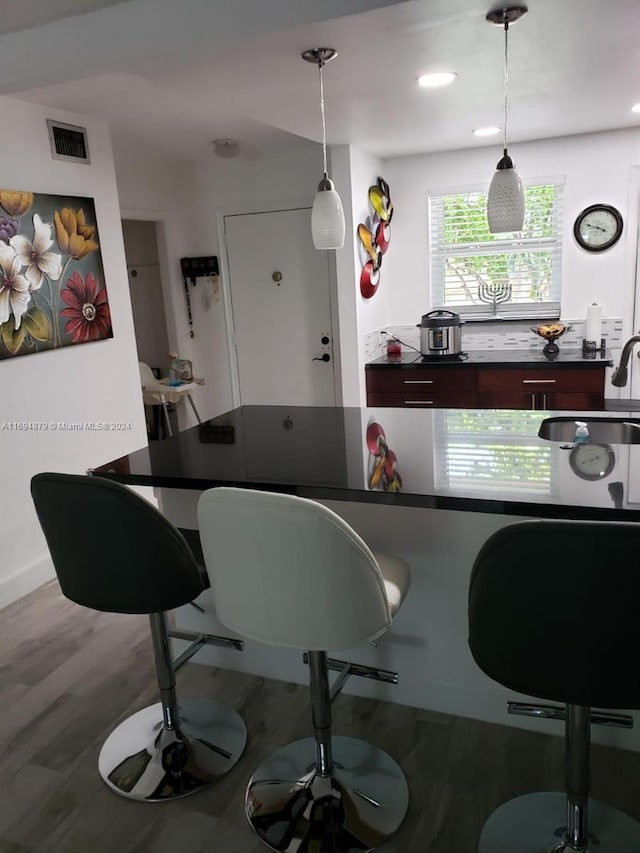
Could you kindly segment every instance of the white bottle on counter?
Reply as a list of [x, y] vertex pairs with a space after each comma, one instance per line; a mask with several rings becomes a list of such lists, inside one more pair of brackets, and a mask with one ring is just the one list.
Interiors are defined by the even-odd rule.
[[596, 349], [600, 349], [602, 334], [602, 309], [599, 304], [595, 303], [587, 307], [585, 326], [584, 339], [591, 344], [595, 344]]

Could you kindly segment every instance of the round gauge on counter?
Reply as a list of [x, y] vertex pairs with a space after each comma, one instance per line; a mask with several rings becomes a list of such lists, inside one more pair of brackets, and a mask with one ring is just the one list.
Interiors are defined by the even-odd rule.
[[576, 444], [572, 450], [569, 459], [571, 468], [577, 476], [585, 480], [594, 481], [607, 477], [613, 470], [615, 466], [615, 455], [612, 447], [607, 444], [588, 443]]

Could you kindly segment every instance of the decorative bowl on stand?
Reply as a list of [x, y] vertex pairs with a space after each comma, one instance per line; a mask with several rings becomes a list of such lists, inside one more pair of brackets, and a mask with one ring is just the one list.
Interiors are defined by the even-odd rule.
[[571, 330], [573, 326], [567, 326], [562, 323], [556, 323], [552, 324], [547, 324], [531, 327], [532, 331], [547, 341], [543, 349], [543, 354], [550, 355], [559, 353], [559, 348], [556, 342], [558, 338], [562, 336], [567, 331]]

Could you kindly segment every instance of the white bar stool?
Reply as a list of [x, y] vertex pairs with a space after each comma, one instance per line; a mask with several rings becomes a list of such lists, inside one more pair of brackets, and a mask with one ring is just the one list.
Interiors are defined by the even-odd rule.
[[[404, 599], [410, 583], [409, 567], [403, 560], [387, 555], [374, 555], [357, 533], [334, 512], [316, 502], [288, 495], [227, 487], [207, 490], [199, 499], [198, 518], [204, 557], [216, 599], [217, 616], [223, 624], [242, 635], [269, 644], [308, 651], [314, 737], [295, 741], [272, 754], [253, 774], [246, 791], [245, 808], [249, 822], [264, 844], [276, 851], [312, 850], [316, 853], [344, 853], [373, 850], [400, 827], [408, 808], [408, 787], [403, 772], [393, 758], [374, 745], [352, 737], [332, 736], [331, 704], [351, 672], [347, 663], [332, 690], [328, 682], [327, 651], [351, 648], [379, 636], [391, 626], [392, 617]], [[353, 673], [374, 677], [368, 667], [354, 667]]]

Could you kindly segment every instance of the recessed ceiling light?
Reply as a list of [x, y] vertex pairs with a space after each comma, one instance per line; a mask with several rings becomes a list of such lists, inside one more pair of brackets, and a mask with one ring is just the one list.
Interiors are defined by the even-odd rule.
[[458, 75], [453, 72], [437, 72], [423, 75], [418, 78], [417, 81], [420, 86], [426, 88], [436, 88], [446, 86], [452, 83]]
[[494, 126], [490, 126], [488, 127], [483, 127], [477, 128], [473, 130], [473, 134], [478, 137], [486, 137], [493, 136], [500, 133], [501, 128]]
[[631, 107], [631, 111], [635, 113], [640, 113], [640, 102], [635, 104]]

